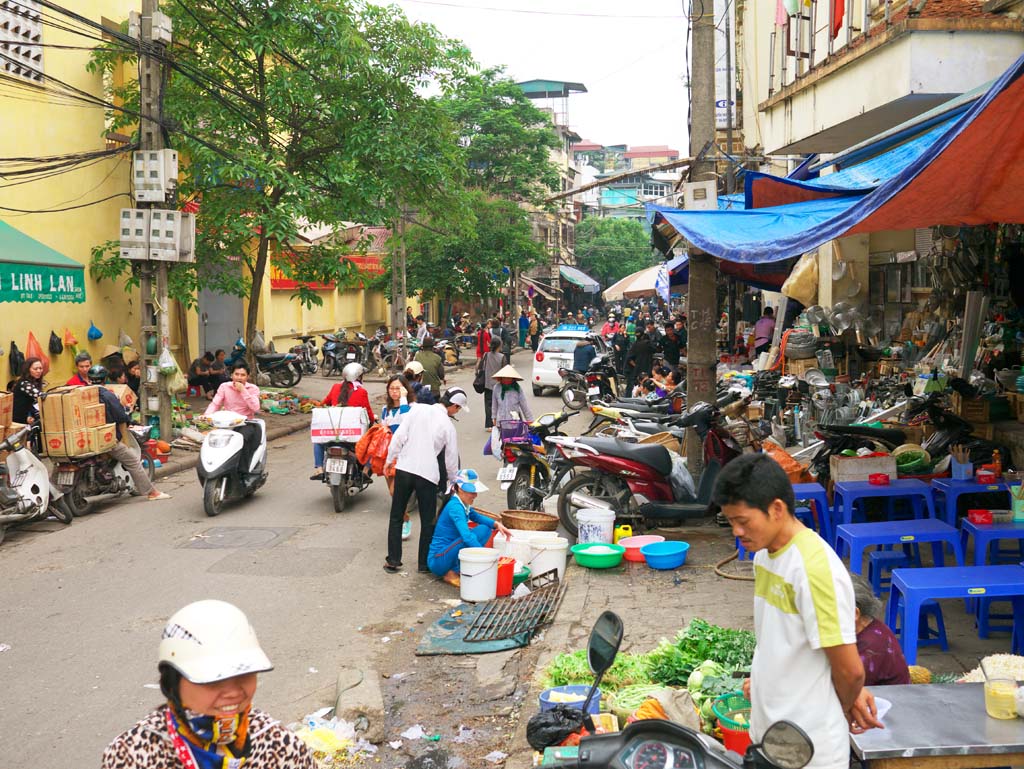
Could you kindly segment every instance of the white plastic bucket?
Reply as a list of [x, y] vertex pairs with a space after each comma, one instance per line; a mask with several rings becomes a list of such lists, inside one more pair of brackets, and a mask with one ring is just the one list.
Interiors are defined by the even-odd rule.
[[535, 538], [531, 542], [531, 550], [532, 554], [527, 565], [531, 571], [531, 576], [537, 576], [553, 569], [557, 569], [559, 580], [563, 579], [564, 575], [569, 544], [568, 540], [562, 537], [550, 538]]
[[516, 534], [513, 534], [507, 545], [507, 554], [522, 563], [529, 561], [531, 554], [531, 541], [530, 537]]
[[613, 544], [615, 512], [604, 508], [588, 508], [579, 510], [577, 514], [578, 529], [577, 544], [592, 543]]
[[464, 548], [459, 551], [460, 569], [460, 598], [464, 601], [472, 602], [493, 600], [496, 596], [498, 559], [500, 555], [498, 550], [491, 548]]

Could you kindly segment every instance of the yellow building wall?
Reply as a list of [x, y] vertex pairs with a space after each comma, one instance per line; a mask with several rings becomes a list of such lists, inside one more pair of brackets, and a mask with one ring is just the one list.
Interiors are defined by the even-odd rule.
[[[141, 341], [138, 291], [128, 291], [123, 283], [97, 282], [88, 272], [91, 247], [118, 238], [119, 210], [132, 205], [128, 194], [131, 164], [129, 153], [46, 179], [16, 185], [6, 180], [0, 183], [0, 220], [85, 266], [86, 301], [81, 304], [59, 303], [0, 303], [0, 344], [6, 353], [0, 360], [0, 387], [10, 379], [6, 354], [13, 339], [23, 351], [31, 330], [45, 348], [51, 329], [62, 335], [66, 326], [76, 335], [82, 349], [100, 357], [109, 343], [116, 346], [120, 327], [137, 342]], [[54, 103], [51, 96], [22, 79], [14, 77], [17, 87], [0, 88], [0, 157], [34, 157], [105, 149], [104, 113], [100, 107]], [[42, 25], [43, 72], [99, 97], [103, 95], [102, 76], [85, 70], [90, 52], [49, 47], [54, 45], [87, 46], [89, 39]], [[71, 5], [77, 13], [99, 22], [103, 17], [119, 21], [140, 7], [137, 0], [77, 0]], [[70, 350], [51, 361], [51, 373], [46, 377], [48, 384], [63, 383], [74, 369]], [[70, 207], [111, 197], [107, 202], [67, 211], [51, 213], [22, 213], [5, 209], [32, 211]], [[91, 320], [104, 333], [103, 338], [93, 343], [85, 337]], [[180, 345], [176, 318], [172, 318], [172, 350]]]

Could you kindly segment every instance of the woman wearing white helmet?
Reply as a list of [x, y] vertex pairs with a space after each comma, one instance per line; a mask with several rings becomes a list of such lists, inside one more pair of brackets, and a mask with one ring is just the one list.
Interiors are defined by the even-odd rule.
[[168, 701], [111, 742], [103, 754], [102, 769], [280, 769], [316, 769], [315, 758], [299, 737], [251, 704], [257, 685], [257, 674], [273, 669], [244, 613], [232, 604], [215, 600], [204, 600], [187, 605], [170, 617], [164, 629], [158, 655], [161, 691]]
[[[323, 406], [339, 406], [362, 407], [366, 410], [370, 424], [374, 423], [376, 419], [369, 400], [368, 393], [362, 383], [362, 378], [366, 369], [359, 363], [352, 362], [346, 365], [342, 370], [343, 381], [335, 384], [323, 401]], [[313, 444], [314, 462], [314, 472], [309, 479], [316, 481], [322, 481], [324, 476], [323, 469], [325, 453], [324, 444]]]

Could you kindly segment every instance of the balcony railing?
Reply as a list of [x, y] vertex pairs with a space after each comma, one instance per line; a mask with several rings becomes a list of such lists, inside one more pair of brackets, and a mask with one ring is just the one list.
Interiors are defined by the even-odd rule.
[[919, 0], [846, 0], [844, 16], [838, 20], [834, 19], [831, 0], [799, 0], [799, 13], [789, 17], [785, 26], [776, 26], [771, 34], [768, 92], [769, 96], [798, 81], [834, 57], [841, 56], [866, 42], [868, 38], [879, 35], [889, 28], [897, 14], [903, 16], [908, 5], [912, 13], [916, 6], [924, 4]]

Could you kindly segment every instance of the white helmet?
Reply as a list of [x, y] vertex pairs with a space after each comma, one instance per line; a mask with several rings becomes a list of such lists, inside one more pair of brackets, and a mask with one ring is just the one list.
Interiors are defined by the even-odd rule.
[[164, 629], [159, 647], [159, 665], [169, 664], [190, 682], [198, 684], [210, 683], [249, 673], [268, 671], [274, 667], [260, 646], [255, 633], [244, 613], [234, 605], [218, 600], [202, 600], [187, 605], [171, 616]]
[[365, 368], [360, 363], [352, 362], [343, 367], [342, 374], [345, 381], [353, 382], [359, 381], [365, 372]]

